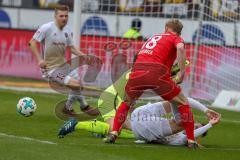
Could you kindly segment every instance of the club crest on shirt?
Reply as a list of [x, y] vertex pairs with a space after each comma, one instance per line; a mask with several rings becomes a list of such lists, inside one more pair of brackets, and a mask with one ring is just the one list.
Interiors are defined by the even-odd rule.
[[65, 37], [68, 38], [68, 33], [65, 32]]

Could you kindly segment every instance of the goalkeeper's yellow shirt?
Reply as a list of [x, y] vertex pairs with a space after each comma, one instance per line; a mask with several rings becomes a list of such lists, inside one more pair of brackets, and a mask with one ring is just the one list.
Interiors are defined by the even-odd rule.
[[98, 108], [100, 111], [104, 120], [105, 121], [110, 118], [114, 117], [116, 112], [116, 107], [118, 107], [123, 100], [125, 95], [125, 88], [127, 81], [129, 77], [130, 70], [128, 70], [113, 84], [106, 89], [100, 96], [100, 97], [98, 101]]

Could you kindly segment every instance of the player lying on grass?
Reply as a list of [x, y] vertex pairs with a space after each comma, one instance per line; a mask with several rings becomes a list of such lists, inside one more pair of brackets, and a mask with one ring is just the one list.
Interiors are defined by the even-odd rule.
[[[55, 20], [51, 22], [42, 25], [36, 32], [33, 36], [29, 43], [29, 46], [32, 52], [35, 56], [38, 62], [40, 68], [42, 72], [42, 76], [44, 79], [58, 83], [58, 84], [66, 86], [71, 89], [65, 106], [62, 112], [69, 114], [74, 114], [72, 107], [75, 100], [80, 101], [80, 108], [87, 113], [94, 115], [98, 113], [90, 107], [81, 93], [81, 89], [82, 87], [79, 82], [79, 76], [76, 70], [71, 71], [71, 67], [66, 63], [65, 56], [66, 49], [69, 48], [74, 55], [81, 56], [85, 55], [73, 45], [73, 38], [72, 32], [68, 26], [68, 18], [69, 10], [68, 6], [63, 5], [55, 8]], [[43, 50], [43, 55], [41, 56], [37, 45], [39, 42], [42, 46]]]
[[[172, 145], [187, 145], [187, 137], [182, 126], [177, 123], [175, 119], [171, 119], [161, 118], [165, 115], [171, 112], [171, 109], [175, 108], [173, 107], [169, 107], [171, 104], [168, 102], [158, 102], [160, 103], [151, 104], [140, 107], [134, 110], [131, 115], [131, 128], [136, 138], [151, 143], [156, 143]], [[199, 123], [195, 123], [194, 136], [195, 139], [205, 134], [207, 131], [209, 129], [214, 125], [218, 123], [220, 119], [220, 115], [218, 117], [210, 119], [209, 123], [203, 126]], [[197, 105], [197, 107], [201, 106], [199, 109], [200, 110], [206, 113], [207, 109], [203, 106], [199, 105]], [[191, 105], [192, 99], [188, 98], [190, 105], [196, 107], [195, 105]]]
[[[141, 140], [145, 143], [156, 143], [172, 145], [187, 145], [187, 139], [182, 127], [177, 123], [175, 119], [176, 117], [168, 119], [166, 116], [171, 113], [173, 108], [170, 102], [164, 101], [162, 102], [158, 102], [153, 104], [149, 104], [141, 106], [134, 110], [128, 117], [123, 126], [126, 129], [123, 129], [119, 136], [125, 138], [135, 138]], [[113, 124], [114, 114], [112, 114], [111, 118], [108, 118], [105, 123], [97, 120], [81, 122], [77, 122], [75, 119], [71, 119], [65, 123], [63, 127], [59, 130], [59, 135], [61, 138], [70, 133], [76, 130], [85, 130], [90, 132], [99, 134], [102, 137], [108, 134], [111, 129]], [[204, 135], [207, 131], [209, 129], [214, 125], [219, 122], [221, 116], [215, 117], [217, 118], [210, 119], [209, 123], [203, 126], [199, 123], [195, 123], [194, 137], [197, 138]], [[208, 108], [191, 98], [188, 98], [189, 102], [193, 108], [195, 108], [207, 114], [208, 114]], [[128, 131], [132, 129], [132, 132]]]

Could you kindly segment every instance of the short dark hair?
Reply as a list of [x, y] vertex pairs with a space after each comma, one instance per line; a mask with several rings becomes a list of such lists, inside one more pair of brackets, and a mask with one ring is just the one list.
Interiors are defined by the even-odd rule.
[[140, 19], [138, 18], [136, 18], [132, 20], [132, 22], [131, 27], [135, 29], [140, 30], [141, 28], [142, 23]]
[[171, 19], [173, 20], [169, 20], [166, 24], [165, 26], [170, 28], [175, 32], [180, 35], [181, 35], [181, 30], [182, 32], [183, 25], [180, 20], [176, 19]]
[[57, 5], [59, 6], [55, 7], [55, 13], [56, 15], [57, 11], [69, 11], [69, 7], [66, 5]]

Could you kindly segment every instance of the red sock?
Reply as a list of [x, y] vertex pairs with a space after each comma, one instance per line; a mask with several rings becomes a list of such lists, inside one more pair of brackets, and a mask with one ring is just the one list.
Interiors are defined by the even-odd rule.
[[194, 140], [194, 120], [193, 115], [192, 113], [189, 105], [180, 105], [178, 108], [178, 110], [181, 116], [181, 121], [182, 125], [186, 132], [187, 138], [189, 140]]
[[128, 106], [126, 102], [122, 102], [118, 108], [116, 112], [116, 114], [114, 118], [114, 122], [112, 131], [116, 131], [119, 132], [120, 128], [121, 130], [122, 125], [125, 121], [129, 110], [130, 106]]

